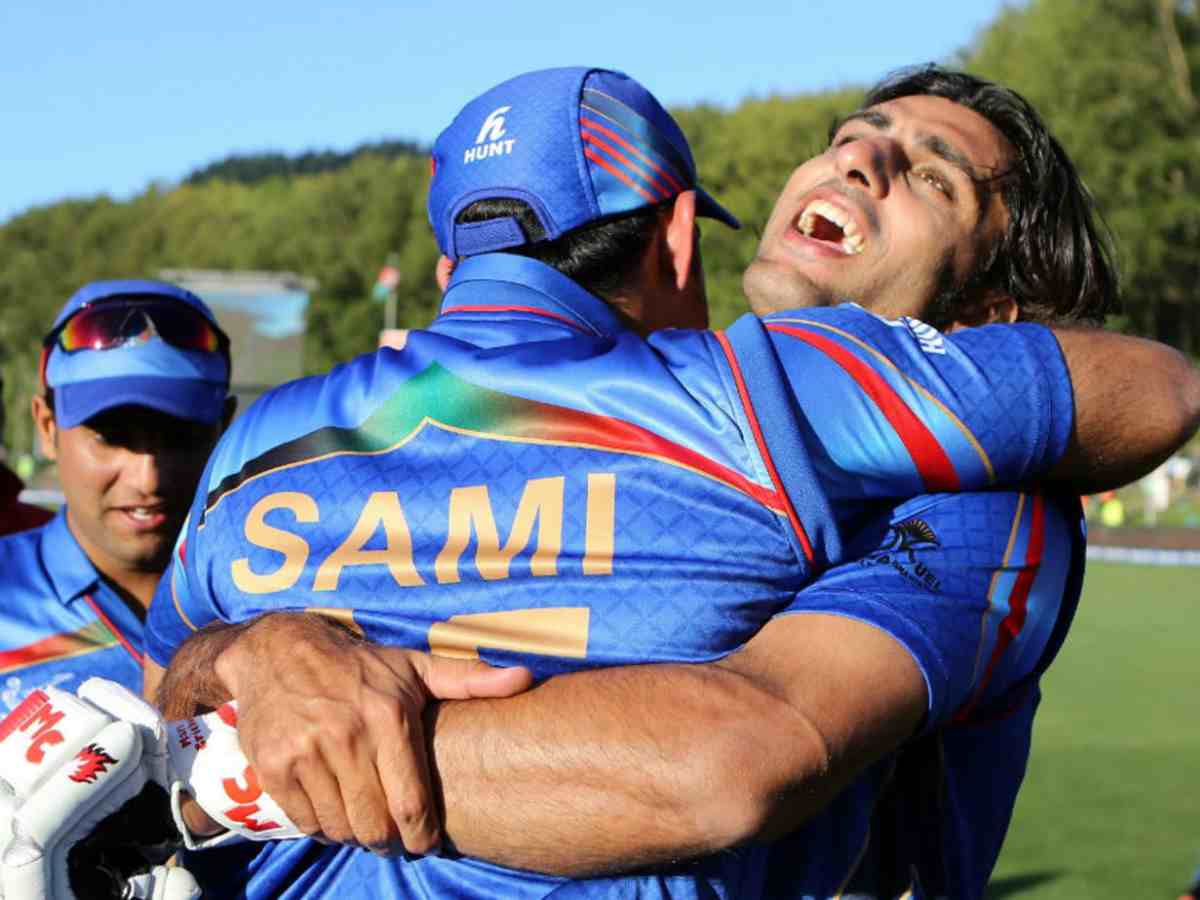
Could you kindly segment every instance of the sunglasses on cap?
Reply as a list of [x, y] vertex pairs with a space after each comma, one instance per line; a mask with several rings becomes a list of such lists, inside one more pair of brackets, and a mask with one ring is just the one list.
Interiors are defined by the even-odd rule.
[[201, 313], [185, 303], [154, 296], [124, 295], [102, 299], [93, 305], [83, 306], [44, 337], [41, 367], [43, 383], [49, 355], [56, 345], [66, 353], [116, 349], [145, 343], [155, 336], [177, 348], [207, 353], [219, 353], [229, 360], [229, 338]]

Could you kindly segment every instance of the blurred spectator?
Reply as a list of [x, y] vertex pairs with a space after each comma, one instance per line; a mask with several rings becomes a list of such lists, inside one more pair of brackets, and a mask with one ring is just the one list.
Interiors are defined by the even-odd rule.
[[1102, 526], [1109, 528], [1117, 528], [1125, 525], [1125, 509], [1122, 501], [1115, 491], [1109, 491], [1100, 495], [1099, 519]]
[[1178, 454], [1170, 457], [1164, 465], [1174, 491], [1178, 491], [1185, 488], [1195, 468], [1195, 462], [1188, 457]]
[[1169, 508], [1171, 501], [1171, 480], [1168, 474], [1169, 461], [1159, 466], [1143, 478], [1138, 483], [1144, 497], [1143, 516], [1144, 524], [1152, 526], [1157, 524], [1159, 515]]

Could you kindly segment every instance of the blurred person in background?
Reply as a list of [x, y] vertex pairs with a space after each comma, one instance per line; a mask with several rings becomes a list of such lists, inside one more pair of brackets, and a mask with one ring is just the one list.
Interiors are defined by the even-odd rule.
[[32, 688], [52, 684], [71, 690], [90, 675], [104, 676], [140, 692], [142, 677], [142, 634], [144, 618], [210, 451], [232, 415], [236, 401], [229, 396], [230, 362], [228, 342], [208, 307], [192, 293], [161, 281], [100, 281], [83, 286], [65, 304], [43, 341], [40, 395], [32, 398], [32, 415], [43, 454], [55, 462], [66, 504], [43, 526], [0, 539], [0, 706], [12, 710]]
[[[43, 524], [53, 518], [53, 513], [40, 507], [22, 502], [19, 498], [25, 486], [19, 476], [8, 467], [2, 454], [0, 457], [0, 536], [29, 529]], [[2, 439], [5, 422], [5, 409], [0, 402], [0, 439]], [[3, 391], [3, 381], [0, 377], [0, 397]], [[0, 447], [0, 455], [4, 451]]]

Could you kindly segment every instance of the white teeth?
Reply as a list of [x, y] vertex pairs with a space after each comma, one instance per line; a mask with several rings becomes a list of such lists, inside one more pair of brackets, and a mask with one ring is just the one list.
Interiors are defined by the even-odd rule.
[[828, 201], [815, 200], [802, 211], [798, 221], [798, 229], [806, 235], [812, 236], [815, 226], [815, 221], [818, 216], [840, 227], [843, 236], [839, 246], [848, 255], [855, 255], [862, 252], [865, 246], [865, 239], [854, 220], [843, 210]]
[[143, 507], [129, 509], [129, 511], [132, 516], [136, 518], [148, 518], [153, 514], [151, 510]]

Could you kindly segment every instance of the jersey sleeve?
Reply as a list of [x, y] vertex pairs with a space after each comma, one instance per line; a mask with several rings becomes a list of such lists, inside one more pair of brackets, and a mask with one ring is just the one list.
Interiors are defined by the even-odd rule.
[[[757, 421], [789, 492], [804, 493], [803, 479], [816, 479], [831, 502], [977, 489], [1022, 483], [1047, 471], [1061, 458], [1072, 430], [1074, 409], [1069, 374], [1055, 337], [1048, 329], [1032, 324], [984, 326], [946, 335], [912, 318], [888, 321], [849, 304], [740, 320], [726, 333], [727, 356], [744, 388], [744, 402]], [[812, 468], [792, 474], [791, 459], [807, 457]]]
[[796, 595], [781, 615], [824, 613], [854, 618], [887, 632], [908, 650], [922, 672], [928, 691], [927, 728], [990, 710], [1024, 682], [1039, 675], [1057, 651], [1074, 614], [1082, 577], [1083, 540], [1077, 502], [1035, 493], [989, 492], [927, 496], [902, 504], [864, 527], [848, 549], [853, 561], [830, 570]]
[[164, 668], [168, 666], [175, 652], [184, 641], [199, 628], [184, 610], [185, 604], [193, 609], [195, 615], [195, 605], [187, 586], [186, 572], [175, 555], [158, 586], [147, 616], [145, 634], [145, 651], [154, 662]]

